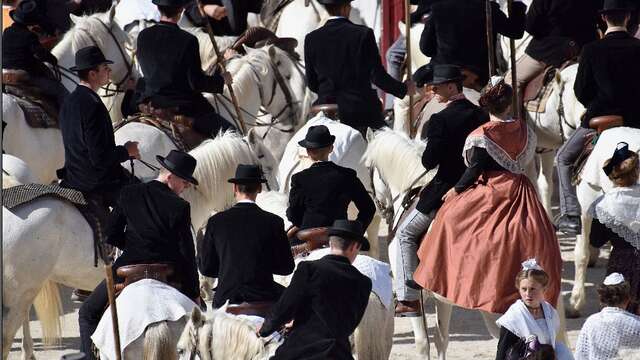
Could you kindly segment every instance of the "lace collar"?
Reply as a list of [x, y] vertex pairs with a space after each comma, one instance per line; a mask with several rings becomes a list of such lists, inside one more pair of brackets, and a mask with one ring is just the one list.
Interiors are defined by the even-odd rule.
[[593, 202], [588, 211], [591, 216], [599, 221], [637, 249], [640, 250], [640, 183], [630, 187], [616, 187], [600, 197]]

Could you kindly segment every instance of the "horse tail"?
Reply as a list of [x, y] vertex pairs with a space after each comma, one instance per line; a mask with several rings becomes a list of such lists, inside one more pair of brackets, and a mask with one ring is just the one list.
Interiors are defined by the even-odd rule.
[[175, 344], [173, 344], [171, 332], [167, 321], [161, 321], [150, 325], [146, 328], [145, 332], [143, 350], [143, 360], [176, 360], [176, 356], [177, 354]]
[[53, 345], [60, 342], [62, 330], [60, 316], [63, 310], [58, 285], [51, 280], [46, 280], [40, 291], [34, 300], [33, 305], [35, 309], [37, 317], [40, 320], [43, 334], [43, 341], [45, 345]]
[[393, 342], [394, 322], [394, 307], [386, 308], [375, 293], [371, 292], [365, 312], [354, 334], [354, 348], [358, 360], [369, 360], [388, 359], [390, 355]]

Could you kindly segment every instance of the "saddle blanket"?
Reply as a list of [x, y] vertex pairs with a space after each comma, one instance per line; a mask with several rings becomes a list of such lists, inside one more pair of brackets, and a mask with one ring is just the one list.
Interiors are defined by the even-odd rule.
[[[370, 278], [372, 282], [372, 290], [378, 297], [384, 306], [389, 309], [393, 302], [393, 291], [390, 265], [365, 255], [358, 255], [353, 264], [362, 274]], [[328, 248], [323, 248], [310, 253], [303, 261], [317, 260], [329, 254], [331, 250]]]
[[[525, 101], [525, 106], [526, 110], [537, 113], [544, 113], [546, 110], [546, 104], [553, 90], [552, 81], [558, 71], [556, 68], [550, 67], [545, 69], [543, 74], [541, 74], [532, 80], [532, 82], [541, 82], [538, 84], [531, 84], [537, 88], [533, 90], [531, 90], [528, 86], [525, 92], [532, 91], [537, 91], [537, 93], [531, 96], [535, 96], [531, 100]], [[530, 94], [525, 94], [525, 100], [529, 95]]]
[[56, 116], [58, 111], [50, 101], [31, 93], [28, 88], [22, 88], [17, 86], [5, 85], [4, 88], [5, 94], [12, 96], [23, 111], [25, 119], [28, 125], [33, 128], [60, 128]]
[[622, 141], [627, 142], [630, 150], [636, 152], [640, 151], [640, 129], [625, 127], [615, 127], [605, 131], [600, 135], [594, 148], [584, 167], [581, 177], [582, 181], [585, 181], [590, 184], [601, 188], [604, 193], [609, 191], [613, 188], [613, 184], [602, 169], [604, 162], [612, 156], [617, 144]]
[[[126, 287], [116, 299], [120, 340], [122, 351], [143, 334], [148, 325], [161, 321], [179, 321], [183, 316], [188, 316], [197, 304], [174, 288], [154, 279], [142, 279]], [[104, 313], [95, 331], [91, 337], [95, 345], [99, 349], [102, 359], [115, 359], [114, 340], [110, 307]]]

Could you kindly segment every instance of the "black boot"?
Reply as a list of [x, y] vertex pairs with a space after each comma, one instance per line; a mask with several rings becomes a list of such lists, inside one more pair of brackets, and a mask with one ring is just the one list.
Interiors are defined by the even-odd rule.
[[570, 215], [562, 215], [558, 221], [557, 226], [559, 231], [567, 235], [579, 235], [581, 232], [581, 220], [580, 216]]

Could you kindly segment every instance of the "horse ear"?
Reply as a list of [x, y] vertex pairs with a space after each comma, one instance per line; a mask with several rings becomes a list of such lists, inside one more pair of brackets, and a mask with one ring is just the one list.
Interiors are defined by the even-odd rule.
[[80, 19], [80, 17], [73, 14], [69, 14], [70, 19], [71, 23], [75, 25], [76, 24], [77, 24]]
[[111, 7], [108, 14], [108, 19], [109, 23], [113, 23], [116, 13], [116, 3], [114, 3]]
[[374, 138], [374, 132], [371, 128], [367, 128], [366, 137], [367, 142], [371, 142]]
[[218, 309], [216, 310], [219, 312], [226, 313], [229, 303], [229, 300], [227, 300], [223, 306], [222, 306]]
[[251, 47], [247, 46], [243, 44], [242, 47], [243, 45], [244, 50], [247, 55], [251, 55], [250, 54], [255, 52], [258, 51], [258, 50]]
[[251, 145], [255, 145], [257, 140], [254, 128], [250, 128], [247, 133], [247, 140]]
[[197, 328], [202, 326], [203, 322], [203, 316], [198, 306], [195, 306], [192, 311], [191, 316], [191, 321], [193, 325], [193, 326]]

